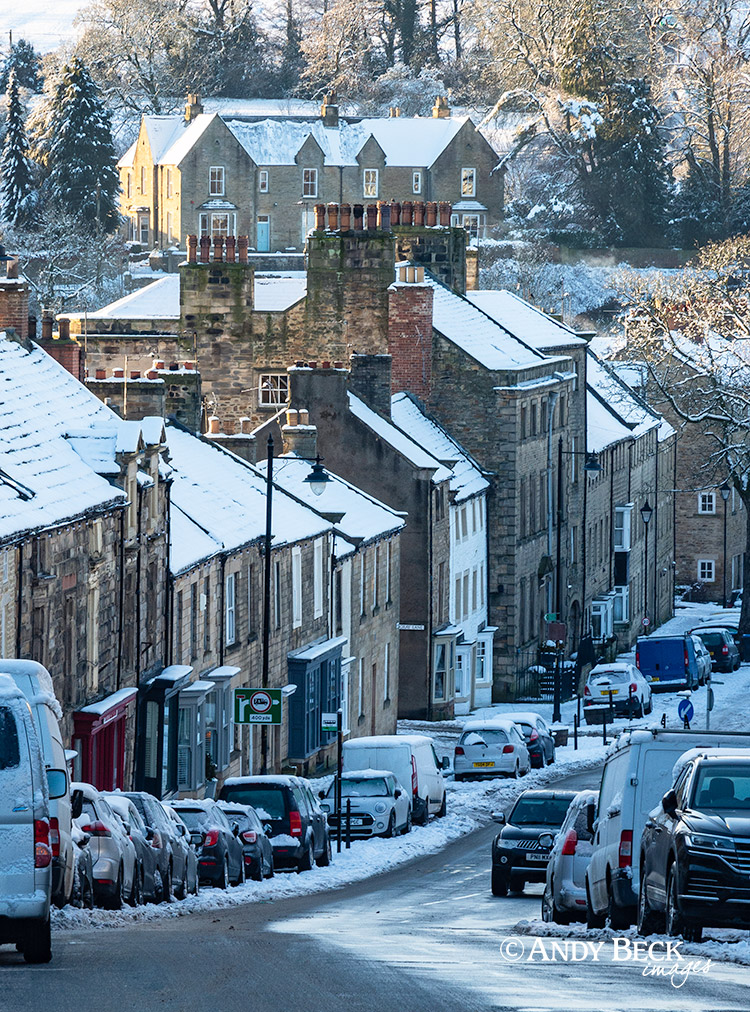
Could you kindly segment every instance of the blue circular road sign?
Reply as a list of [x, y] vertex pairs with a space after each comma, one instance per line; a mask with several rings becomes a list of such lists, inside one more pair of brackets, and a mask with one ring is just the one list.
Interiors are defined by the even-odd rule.
[[694, 714], [694, 709], [693, 705], [689, 699], [683, 698], [678, 705], [678, 716], [683, 720], [692, 721]]

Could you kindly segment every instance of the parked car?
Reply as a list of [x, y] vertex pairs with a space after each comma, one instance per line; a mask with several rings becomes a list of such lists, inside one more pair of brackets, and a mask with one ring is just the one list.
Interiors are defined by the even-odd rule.
[[492, 847], [492, 865], [491, 888], [493, 896], [506, 896], [509, 891], [522, 891], [527, 881], [545, 881], [547, 863], [555, 837], [565, 818], [569, 805], [576, 795], [574, 791], [526, 790], [518, 797], [507, 819], [502, 811], [493, 813], [492, 819], [503, 827], [494, 839]]
[[154, 796], [146, 792], [123, 792], [135, 805], [142, 817], [150, 834], [150, 843], [157, 855], [156, 891], [157, 902], [170, 900], [173, 895], [182, 898], [182, 886], [187, 877], [187, 849], [176, 842], [178, 835], [173, 828], [174, 824], [166, 814], [162, 805]]
[[639, 637], [636, 644], [635, 665], [655, 692], [698, 688], [698, 668], [693, 640], [690, 632], [681, 635], [667, 636], [649, 636]]
[[274, 861], [272, 844], [256, 812], [251, 806], [227, 802], [217, 802], [230, 823], [236, 823], [239, 828], [239, 836], [243, 849], [246, 877], [256, 881], [274, 877]]
[[712, 661], [711, 656], [706, 646], [700, 636], [694, 633], [691, 633], [696, 652], [696, 661], [698, 668], [698, 679], [699, 685], [704, 685], [709, 678], [712, 670]]
[[594, 715], [599, 716], [601, 705], [611, 705], [615, 715], [641, 718], [652, 711], [652, 695], [651, 688], [639, 669], [632, 664], [625, 662], [613, 662], [598, 665], [591, 669], [584, 688], [584, 717], [587, 723], [595, 722]]
[[28, 963], [45, 963], [51, 960], [50, 904], [52, 881], [52, 848], [50, 838], [49, 810], [43, 782], [46, 776], [40, 744], [26, 698], [12, 678], [0, 674], [0, 836], [2, 840], [2, 858], [0, 862], [0, 943], [15, 943]]
[[30, 705], [48, 779], [50, 836], [52, 849], [52, 902], [59, 908], [69, 902], [73, 888], [75, 853], [71, 832], [72, 824], [70, 781], [59, 722], [63, 714], [55, 695], [51, 676], [44, 666], [32, 660], [0, 659], [0, 672], [10, 675], [25, 696]]
[[530, 711], [513, 711], [502, 715], [503, 719], [513, 721], [521, 733], [529, 753], [532, 768], [539, 768], [555, 762], [555, 741], [553, 733], [546, 721], [537, 713]]
[[[401, 787], [393, 773], [387, 771], [364, 770], [347, 772], [342, 775], [341, 784], [342, 809], [344, 820], [341, 831], [345, 830], [347, 805], [350, 812], [349, 824], [351, 837], [369, 837], [376, 836], [393, 837], [399, 833], [408, 833], [412, 826], [411, 803], [408, 793]], [[334, 779], [328, 789], [319, 793], [322, 810], [327, 813], [329, 828], [332, 832], [338, 827], [339, 815], [336, 809], [336, 780]]]
[[729, 629], [708, 627], [695, 630], [695, 634], [702, 640], [711, 657], [713, 671], [722, 672], [730, 672], [739, 669], [741, 661], [739, 650]]
[[80, 802], [81, 814], [85, 816], [80, 829], [90, 837], [88, 845], [91, 850], [94, 875], [94, 896], [96, 904], [111, 909], [120, 909], [126, 900], [134, 905], [138, 899], [138, 881], [139, 873], [135, 846], [126, 833], [123, 823], [109, 805], [104, 795], [91, 785], [84, 783], [72, 783], [73, 798]]
[[388, 770], [393, 773], [398, 781], [407, 791], [411, 791], [413, 820], [419, 824], [426, 824], [431, 813], [441, 818], [446, 812], [446, 794], [443, 773], [449, 766], [448, 757], [440, 760], [435, 751], [432, 739], [422, 735], [382, 735], [357, 738], [343, 743], [343, 769], [348, 772], [364, 769]]
[[[199, 883], [198, 860], [196, 850], [191, 841], [191, 835], [187, 826], [175, 810], [168, 805], [160, 802], [161, 806], [170, 822], [179, 841], [178, 846], [184, 847], [186, 885], [187, 893], [194, 895], [199, 894]], [[179, 900], [185, 898], [182, 894], [182, 884], [175, 890], [175, 894]]]
[[694, 749], [681, 758], [675, 782], [646, 820], [641, 842], [641, 869], [638, 912], [638, 929], [640, 934], [663, 933], [681, 935], [688, 941], [701, 941], [703, 926], [750, 926], [750, 749], [740, 752], [727, 748], [707, 750]]
[[588, 808], [596, 802], [598, 792], [585, 790], [578, 793], [571, 802], [552, 848], [546, 870], [545, 888], [541, 904], [542, 920], [564, 924], [574, 920], [586, 920], [585, 870], [591, 857], [593, 834], [588, 824]]
[[312, 868], [313, 862], [325, 867], [331, 860], [331, 849], [327, 819], [314, 796], [308, 781], [296, 776], [269, 775], [231, 778], [225, 781], [220, 792], [220, 800], [248, 805], [254, 808], [272, 842], [275, 868], [294, 868], [301, 872]]
[[649, 813], [673, 783], [672, 770], [677, 759], [690, 747], [718, 745], [729, 748], [750, 747], [750, 733], [686, 730], [638, 729], [621, 736], [605, 761], [596, 810], [590, 808], [594, 837], [592, 855], [586, 873], [587, 923], [589, 927], [602, 927], [608, 916], [613, 929], [619, 930], [635, 922], [640, 875], [641, 835]]
[[200, 880], [226, 890], [230, 884], [239, 885], [245, 881], [245, 867], [243, 847], [239, 837], [239, 828], [236, 823], [231, 824], [215, 801], [206, 799], [174, 801], [170, 803], [189, 829], [198, 857], [198, 869]]
[[704, 618], [700, 625], [693, 630], [694, 633], [710, 629], [725, 629], [730, 632], [737, 648], [741, 651], [741, 635], [739, 631], [740, 610], [729, 610], [713, 614]]
[[75, 849], [75, 864], [74, 885], [71, 897], [71, 904], [84, 909], [94, 909], [94, 881], [93, 862], [90, 849], [88, 844], [90, 837], [81, 830], [77, 819], [72, 820], [72, 837]]
[[138, 860], [138, 901], [160, 902], [163, 897], [163, 892], [161, 878], [158, 872], [158, 859], [156, 850], [152, 845], [152, 836], [133, 801], [121, 792], [103, 793], [110, 806], [120, 818], [124, 825], [125, 830], [134, 845]]
[[462, 782], [467, 776], [484, 777], [496, 777], [500, 774], [515, 777], [527, 774], [531, 767], [530, 755], [519, 727], [511, 719], [499, 718], [465, 721], [462, 733], [454, 750], [454, 779]]

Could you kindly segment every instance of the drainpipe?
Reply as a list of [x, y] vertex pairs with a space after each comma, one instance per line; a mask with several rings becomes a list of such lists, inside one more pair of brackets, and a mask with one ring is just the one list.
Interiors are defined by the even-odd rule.
[[20, 658], [22, 655], [22, 628], [23, 606], [23, 552], [24, 546], [21, 542], [18, 546], [17, 573], [17, 612], [16, 635], [16, 657]]
[[653, 590], [654, 612], [654, 625], [658, 625], [660, 621], [659, 616], [658, 582], [657, 578], [658, 570], [659, 541], [658, 530], [659, 500], [659, 464], [658, 435], [656, 435], [656, 446], [654, 472], [655, 476], [654, 481], [655, 494], [654, 499], [654, 554]]
[[[553, 546], [553, 463], [552, 434], [554, 410], [559, 396], [558, 391], [553, 391], [548, 395], [547, 420], [548, 424], [547, 443], [547, 556], [551, 561]], [[546, 596], [547, 612], [551, 613], [553, 609], [553, 584], [550, 574], [546, 575]]]
[[432, 644], [433, 622], [433, 602], [434, 598], [433, 575], [433, 497], [432, 481], [428, 478], [428, 500], [429, 504], [428, 513], [428, 582], [429, 592], [428, 597], [427, 632], [427, 674], [428, 696], [428, 720], [433, 720], [433, 701], [432, 686], [433, 664]]
[[165, 523], [166, 545], [166, 584], [165, 607], [165, 629], [166, 645], [165, 656], [168, 664], [173, 664], [173, 652], [174, 580], [171, 570], [170, 562], [171, 548], [171, 487], [170, 483], [165, 483]]
[[119, 691], [121, 684], [122, 659], [123, 649], [124, 603], [124, 551], [125, 529], [125, 518], [127, 514], [127, 508], [126, 506], [121, 510], [120, 519], [119, 572], [118, 645], [116, 687]]
[[222, 554], [220, 562], [220, 603], [219, 626], [219, 662], [220, 666], [224, 664], [225, 640], [225, 617], [224, 613], [225, 605], [225, 572], [226, 556]]

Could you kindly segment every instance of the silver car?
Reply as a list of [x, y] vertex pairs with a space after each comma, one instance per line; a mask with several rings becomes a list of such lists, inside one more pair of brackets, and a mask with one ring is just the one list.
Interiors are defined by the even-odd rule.
[[585, 874], [592, 852], [592, 835], [588, 828], [588, 805], [597, 805], [598, 791], [585, 790], [578, 793], [572, 801], [553, 845], [547, 866], [546, 879], [542, 902], [542, 917], [544, 921], [565, 924], [573, 920], [586, 920], [586, 899]]
[[696, 634], [691, 634], [691, 638], [695, 647], [696, 659], [698, 670], [698, 679], [699, 685], [704, 685], [707, 678], [710, 678], [712, 670], [712, 661], [710, 653], [700, 636]]
[[491, 776], [506, 775], [514, 777], [528, 773], [531, 763], [529, 752], [520, 729], [513, 721], [502, 718], [468, 720], [464, 725], [463, 731], [454, 751], [454, 779], [459, 782], [469, 776]]
[[73, 797], [80, 791], [81, 814], [77, 819], [80, 829], [88, 835], [94, 873], [94, 896], [96, 904], [118, 910], [126, 900], [134, 905], [139, 899], [137, 856], [133, 842], [129, 839], [122, 821], [109, 805], [105, 797], [92, 785], [84, 783], [72, 783], [71, 788]]
[[[341, 832], [346, 832], [346, 814], [348, 805], [350, 813], [350, 833], [352, 837], [394, 836], [398, 833], [406, 833], [411, 830], [412, 818], [411, 802], [408, 794], [401, 786], [392, 772], [367, 769], [343, 773], [341, 785], [342, 807], [345, 816]], [[334, 831], [338, 823], [336, 807], [334, 778], [327, 791], [320, 791], [321, 809], [327, 814], [330, 831]]]

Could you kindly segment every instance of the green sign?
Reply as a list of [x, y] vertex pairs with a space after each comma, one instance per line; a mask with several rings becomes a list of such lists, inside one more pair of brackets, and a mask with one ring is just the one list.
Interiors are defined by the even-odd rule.
[[321, 730], [329, 732], [334, 732], [338, 730], [338, 721], [336, 712], [330, 713], [323, 712], [321, 720]]
[[556, 621], [558, 614], [550, 612], [545, 614], [544, 619], [547, 623]]
[[282, 689], [236, 688], [234, 692], [234, 723], [239, 724], [255, 724], [278, 725], [282, 724]]

